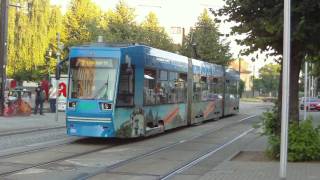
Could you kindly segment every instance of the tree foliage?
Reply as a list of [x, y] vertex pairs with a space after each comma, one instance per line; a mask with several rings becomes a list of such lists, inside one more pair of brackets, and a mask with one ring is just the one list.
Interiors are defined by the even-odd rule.
[[[232, 21], [236, 22], [231, 31], [235, 34], [244, 34], [247, 36], [242, 40], [238, 40], [239, 44], [249, 47], [247, 53], [258, 50], [271, 52], [272, 55], [281, 55], [283, 51], [283, 1], [279, 0], [226, 0], [226, 5], [214, 14], [227, 17], [227, 21]], [[299, 1], [292, 1], [291, 10], [291, 48], [290, 87], [290, 119], [298, 121], [298, 94], [299, 86], [298, 82], [299, 78], [299, 74], [303, 60], [307, 56], [311, 57], [319, 55], [320, 45], [319, 43], [320, 37], [316, 35], [320, 30], [320, 22], [318, 18], [320, 14], [320, 7], [317, 0], [303, 0]]]
[[[11, 2], [16, 3], [26, 4], [28, 8], [9, 8], [8, 43], [9, 41], [8, 50], [8, 58], [7, 73], [9, 77], [23, 80], [26, 79], [36, 79], [40, 76], [47, 73], [47, 69], [43, 68], [47, 63], [44, 57], [50, 41], [53, 37], [58, 29], [52, 20], [52, 7], [49, 0], [33, 0], [31, 1], [23, 0]], [[56, 9], [57, 13], [59, 13], [60, 9]]]
[[[136, 23], [134, 9], [129, 7], [124, 1], [120, 1], [114, 10], [110, 10], [104, 13], [90, 0], [71, 0], [69, 7], [65, 15], [63, 16], [59, 7], [50, 5], [50, 0], [12, 0], [11, 3], [19, 3], [27, 7], [19, 8], [9, 8], [9, 27], [8, 40], [9, 44], [8, 53], [8, 62], [7, 71], [8, 77], [20, 80], [33, 80], [45, 77], [50, 73], [53, 73], [56, 65], [57, 40], [56, 35], [59, 31], [61, 35], [61, 41], [67, 46], [96, 41], [98, 35], [103, 35], [106, 41], [112, 43], [142, 43], [159, 48], [173, 51], [173, 44], [163, 28], [159, 24], [156, 15], [151, 13], [142, 24]], [[46, 53], [50, 47], [53, 56], [48, 58]]]
[[[267, 95], [272, 94], [270, 95], [274, 96], [277, 94], [279, 83], [280, 69], [280, 65], [278, 64], [274, 64], [270, 63], [262, 67], [259, 71], [259, 77], [258, 82], [255, 82], [255, 83], [256, 89], [259, 88], [262, 92], [263, 93]], [[259, 85], [259, 87], [256, 86], [257, 85]]]
[[98, 28], [100, 24], [102, 13], [100, 9], [90, 0], [72, 0], [70, 4], [70, 7], [67, 12], [64, 18], [64, 26], [66, 35], [66, 39], [69, 45], [70, 44], [75, 44], [87, 42], [90, 42], [96, 39], [98, 34], [99, 34], [99, 28]]
[[220, 34], [214, 21], [210, 17], [207, 10], [204, 10], [202, 14], [198, 17], [198, 21], [195, 26], [195, 28], [191, 30], [187, 37], [185, 38], [182, 49], [182, 54], [191, 57], [204, 60], [209, 62], [223, 65], [227, 65], [231, 60], [231, 56], [229, 52], [229, 45], [221, 43], [219, 39], [220, 38]]
[[136, 42], [139, 38], [140, 40], [141, 33], [139, 33], [140, 28], [139, 27], [135, 21], [136, 15], [135, 16], [135, 11], [134, 9], [129, 7], [124, 1], [119, 1], [119, 2], [116, 6], [115, 10], [110, 10], [105, 14], [104, 21], [106, 21], [105, 39], [109, 42], [122, 43], [131, 43]]
[[141, 25], [142, 31], [143, 36], [141, 41], [146, 44], [153, 47], [163, 49], [163, 50], [174, 51], [174, 49], [172, 41], [169, 37], [164, 28], [159, 25], [158, 19], [154, 13], [150, 12], [147, 16], [145, 20], [146, 21], [143, 21]]

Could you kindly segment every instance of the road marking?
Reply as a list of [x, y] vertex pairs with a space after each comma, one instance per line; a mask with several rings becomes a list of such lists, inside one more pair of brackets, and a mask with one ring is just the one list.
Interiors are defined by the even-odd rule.
[[46, 143], [50, 144], [52, 142], [58, 142], [58, 144], [54, 144], [52, 145], [57, 145], [61, 144], [59, 142], [60, 140], [62, 144], [74, 141], [69, 139], [71, 138], [65, 138], [63, 139], [51, 141], [44, 143], [38, 143], [27, 145], [20, 146], [7, 149], [0, 150], [0, 157], [5, 156], [7, 156], [11, 154], [22, 153], [27, 151], [31, 151], [36, 150], [38, 149], [30, 149], [30, 147], [34, 147], [38, 145], [44, 144], [45, 145]]
[[42, 145], [53, 144], [54, 143], [67, 141], [67, 143], [69, 139], [70, 141], [70, 138], [63, 138], [65, 139], [60, 139], [49, 141], [38, 143], [31, 144], [29, 145], [25, 145], [28, 147], [41, 146]]
[[32, 169], [28, 169], [24, 171], [16, 173], [18, 175], [26, 175], [37, 174], [44, 173], [50, 171], [47, 169], [33, 168]]
[[247, 117], [240, 120], [237, 122], [242, 122], [249, 119], [256, 117], [257, 117], [257, 115], [253, 115], [248, 117]]
[[175, 175], [184, 171], [197, 164], [203, 160], [214, 154], [220, 150], [226, 147], [236, 141], [243, 137], [255, 129], [253, 128], [251, 128], [238, 136], [217, 148], [216, 148], [201, 156], [192, 161], [181, 167], [175, 170], [169, 174], [168, 174], [161, 178], [161, 180], [165, 180], [170, 178]]

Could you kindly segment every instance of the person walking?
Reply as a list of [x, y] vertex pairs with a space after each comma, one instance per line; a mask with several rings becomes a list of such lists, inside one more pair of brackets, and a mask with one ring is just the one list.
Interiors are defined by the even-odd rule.
[[35, 107], [34, 114], [37, 114], [38, 110], [39, 107], [40, 109], [40, 115], [43, 115], [43, 104], [45, 100], [46, 96], [45, 97], [45, 92], [42, 88], [40, 84], [39, 84], [37, 88], [35, 90], [35, 94], [36, 92], [35, 97], [36, 95], [35, 100]]
[[50, 109], [51, 113], [55, 113], [56, 111], [56, 105], [57, 91], [55, 87], [53, 87], [52, 83], [50, 86], [49, 93], [49, 97]]

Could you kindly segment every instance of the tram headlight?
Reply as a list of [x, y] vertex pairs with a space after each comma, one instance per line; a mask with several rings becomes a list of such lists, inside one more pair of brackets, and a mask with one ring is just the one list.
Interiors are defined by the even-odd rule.
[[107, 103], [101, 102], [103, 103], [100, 103], [101, 110], [105, 110], [105, 111], [113, 109], [112, 108], [112, 104], [108, 103]]
[[77, 108], [76, 107], [76, 102], [69, 102], [68, 104], [68, 108], [73, 109]]

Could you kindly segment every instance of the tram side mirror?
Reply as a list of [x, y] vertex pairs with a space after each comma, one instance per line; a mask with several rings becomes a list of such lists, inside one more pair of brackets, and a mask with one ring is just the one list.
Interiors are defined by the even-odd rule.
[[126, 70], [127, 74], [131, 75], [133, 72], [133, 70], [131, 64], [131, 59], [127, 54], [125, 57], [125, 61], [127, 65], [127, 66]]

